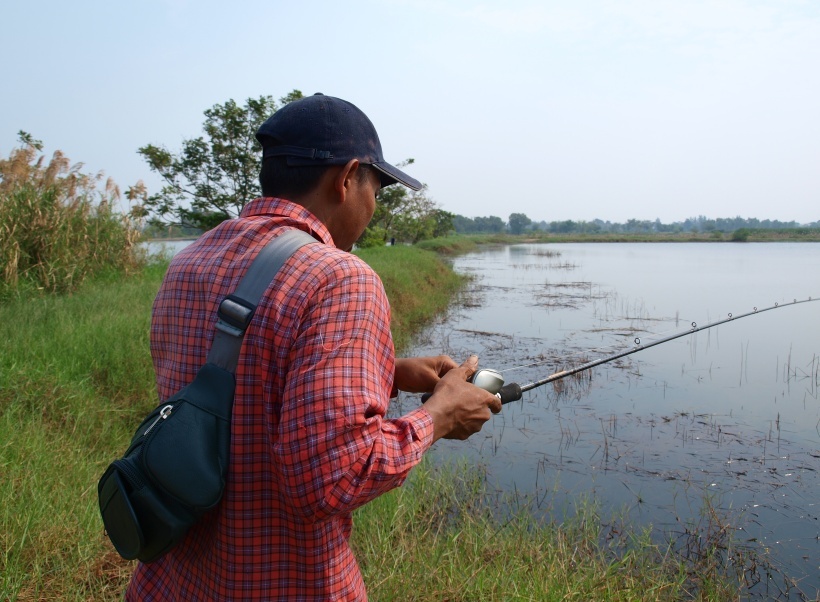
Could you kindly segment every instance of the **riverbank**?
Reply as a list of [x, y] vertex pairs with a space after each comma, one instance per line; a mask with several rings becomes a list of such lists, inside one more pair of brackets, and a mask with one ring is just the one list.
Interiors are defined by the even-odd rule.
[[[85, 283], [72, 295], [23, 294], [0, 305], [0, 340], [5, 341], [0, 362], [0, 600], [119, 600], [133, 564], [120, 560], [104, 536], [97, 508], [96, 484], [106, 465], [123, 452], [141, 418], [157, 403], [148, 343], [151, 306], [167, 266], [154, 263], [131, 277], [110, 276]], [[407, 247], [368, 250], [361, 255], [381, 273], [394, 309], [394, 331], [398, 347], [408, 344], [412, 331], [434, 314], [445, 309], [462, 280], [433, 254]]]
[[551, 233], [535, 231], [517, 235], [505, 233], [491, 234], [463, 234], [425, 240], [417, 243], [416, 247], [447, 255], [458, 254], [473, 251], [480, 245], [497, 244], [548, 243], [556, 244], [565, 243], [612, 243], [635, 242], [647, 243], [684, 242], [716, 243], [725, 242], [739, 243], [746, 242], [820, 242], [820, 229], [805, 228], [793, 229], [743, 229], [731, 232], [712, 231], [708, 232], [654, 233], [597, 233], [593, 234], [571, 233]]
[[[86, 283], [72, 296], [27, 296], [0, 305], [0, 339], [6, 342], [0, 362], [0, 600], [119, 600], [134, 565], [119, 558], [104, 536], [97, 509], [96, 482], [106, 465], [125, 449], [135, 425], [156, 402], [148, 339], [151, 304], [166, 268], [155, 264], [130, 277], [99, 279]], [[732, 596], [732, 587], [714, 566], [687, 567], [624, 526], [617, 546], [604, 538], [612, 531], [589, 504], [576, 521], [535, 526], [524, 513], [498, 521], [478, 467], [447, 467], [437, 470], [425, 464], [413, 473], [406, 486], [359, 510], [353, 542], [373, 600], [563, 599], [668, 600], [692, 597], [719, 600]], [[436, 255], [413, 247], [396, 247], [364, 250], [360, 255], [380, 273], [391, 301], [397, 345], [404, 347], [415, 329], [449, 304], [462, 281]]]

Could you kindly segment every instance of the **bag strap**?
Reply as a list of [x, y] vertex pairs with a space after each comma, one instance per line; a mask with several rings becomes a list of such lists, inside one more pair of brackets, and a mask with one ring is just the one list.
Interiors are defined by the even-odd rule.
[[318, 241], [312, 236], [302, 230], [289, 229], [270, 241], [256, 256], [233, 294], [229, 295], [220, 303], [214, 339], [206, 361], [234, 373], [237, 365], [239, 355], [245, 332], [251, 321], [258, 303], [273, 278], [285, 262], [296, 250], [309, 243]]

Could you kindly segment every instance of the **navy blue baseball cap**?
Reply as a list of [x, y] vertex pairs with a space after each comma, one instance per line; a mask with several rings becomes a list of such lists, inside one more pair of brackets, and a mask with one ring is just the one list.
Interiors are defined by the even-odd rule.
[[285, 156], [290, 166], [323, 165], [343, 165], [352, 159], [358, 159], [361, 163], [371, 165], [380, 172], [382, 186], [400, 183], [414, 190], [422, 189], [421, 183], [384, 160], [380, 141], [374, 126], [365, 114], [353, 104], [344, 100], [318, 93], [289, 103], [278, 110], [257, 129], [256, 137], [263, 148], [263, 157]]

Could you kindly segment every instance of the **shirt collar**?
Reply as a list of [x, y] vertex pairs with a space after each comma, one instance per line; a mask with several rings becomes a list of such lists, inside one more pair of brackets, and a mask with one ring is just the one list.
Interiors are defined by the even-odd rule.
[[304, 230], [306, 225], [310, 233], [328, 245], [334, 245], [332, 237], [326, 226], [308, 210], [302, 206], [282, 198], [266, 197], [260, 197], [246, 204], [240, 213], [240, 217], [245, 218], [255, 216], [277, 216], [285, 218], [295, 226]]

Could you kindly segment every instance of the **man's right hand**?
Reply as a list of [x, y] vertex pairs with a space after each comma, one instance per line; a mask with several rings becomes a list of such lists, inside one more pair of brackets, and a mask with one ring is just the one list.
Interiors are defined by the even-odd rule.
[[502, 404], [498, 397], [468, 382], [469, 378], [475, 373], [478, 367], [478, 357], [473, 355], [457, 368], [452, 369], [443, 376], [436, 386], [432, 395], [423, 405], [432, 416], [434, 423], [434, 441], [443, 438], [464, 440], [481, 429], [484, 423], [491, 418], [491, 413], [500, 413]]

